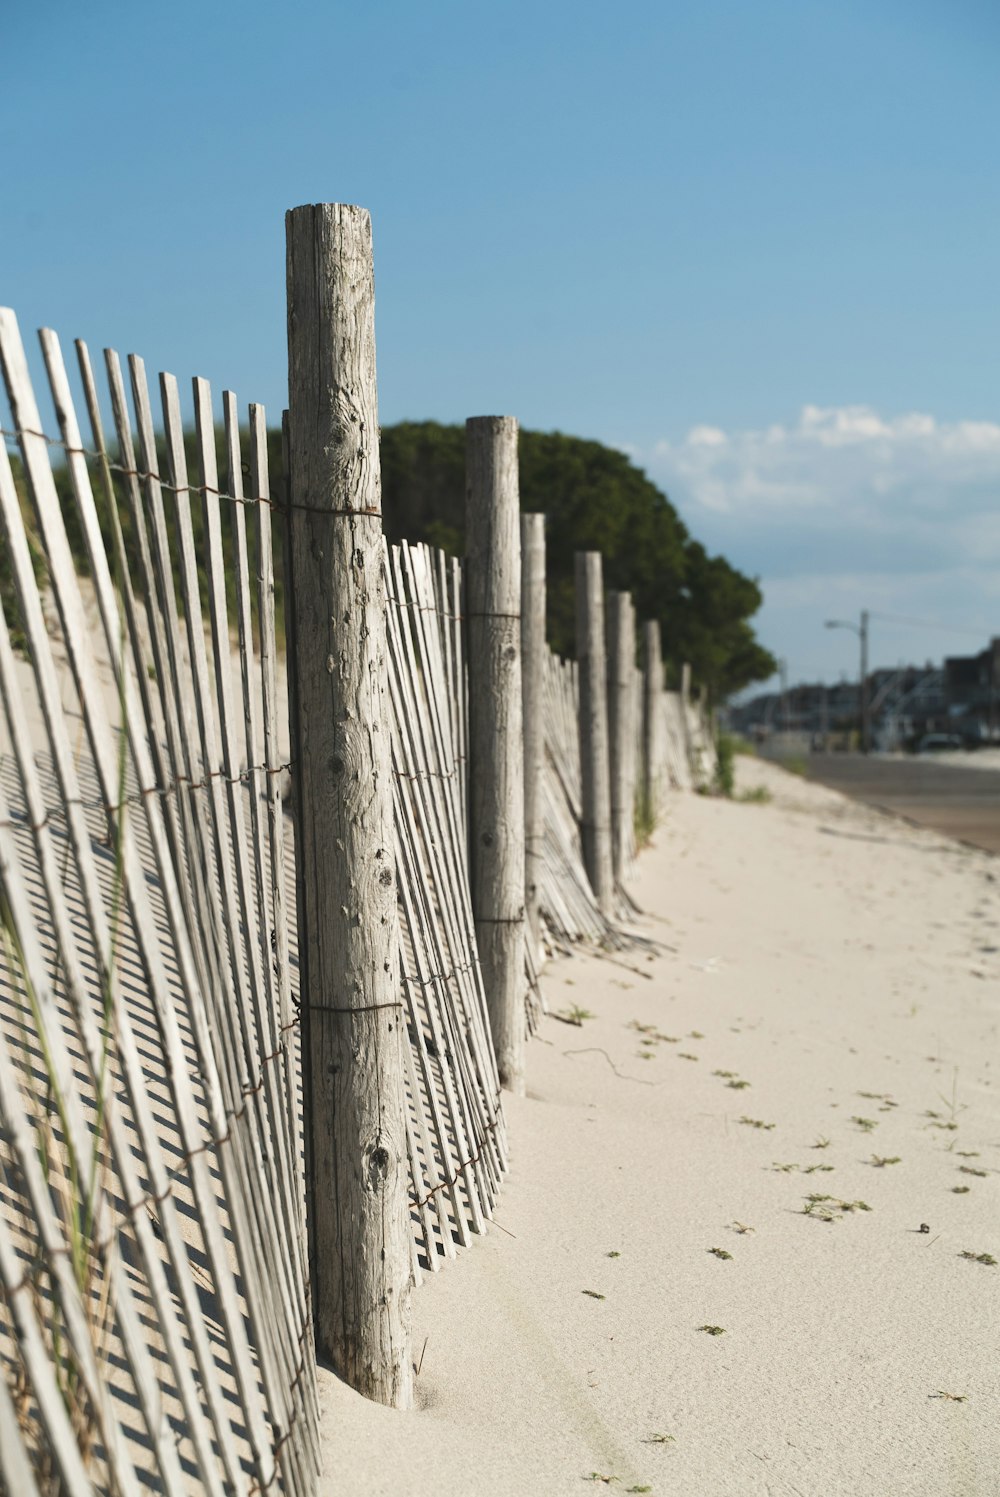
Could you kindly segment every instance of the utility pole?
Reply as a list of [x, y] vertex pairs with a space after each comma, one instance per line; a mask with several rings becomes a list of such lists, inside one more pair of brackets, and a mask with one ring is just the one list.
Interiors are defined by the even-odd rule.
[[787, 663], [786, 659], [780, 659], [779, 665], [781, 689], [782, 717], [783, 731], [787, 739], [790, 729], [790, 719], [787, 680]]
[[867, 610], [862, 610], [860, 618], [860, 700], [861, 722], [861, 752], [866, 755], [870, 752], [870, 707], [867, 688], [868, 668], [868, 638], [869, 614]]
[[825, 620], [825, 628], [846, 628], [858, 634], [860, 645], [859, 712], [860, 720], [860, 750], [864, 755], [870, 752], [870, 708], [867, 691], [869, 612], [863, 609], [860, 616], [860, 626], [845, 620]]

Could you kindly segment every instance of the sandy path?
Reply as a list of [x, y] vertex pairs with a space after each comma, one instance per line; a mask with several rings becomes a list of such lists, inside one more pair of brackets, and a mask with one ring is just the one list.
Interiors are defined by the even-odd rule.
[[[420, 1411], [404, 1416], [371, 1406], [323, 1374], [328, 1493], [421, 1497], [645, 1491], [682, 1496], [987, 1497], [1000, 1489], [1000, 1268], [962, 1259], [962, 1252], [1000, 1254], [1000, 1108], [997, 1035], [1000, 1016], [1000, 863], [879, 815], [765, 764], [741, 762], [741, 780], [772, 789], [772, 804], [736, 804], [678, 795], [633, 888], [640, 905], [657, 916], [645, 928], [676, 948], [634, 973], [590, 956], [547, 970], [549, 1007], [583, 1006], [595, 1015], [576, 1028], [549, 1017], [530, 1051], [530, 1096], [509, 1102], [514, 1161], [494, 1231], [420, 1289], [414, 1301]], [[809, 1192], [871, 1207], [843, 1212], [831, 1201], [803, 1214]], [[644, 1046], [633, 1021], [667, 1036]]]

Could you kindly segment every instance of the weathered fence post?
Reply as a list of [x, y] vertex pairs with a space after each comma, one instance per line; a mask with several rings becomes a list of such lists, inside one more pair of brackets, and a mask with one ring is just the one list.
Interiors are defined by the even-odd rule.
[[534, 956], [538, 956], [540, 937], [539, 891], [544, 827], [542, 796], [545, 737], [543, 698], [546, 609], [546, 589], [545, 518], [543, 514], [531, 513], [521, 515], [522, 584], [521, 591], [522, 697], [523, 705], [526, 925]]
[[576, 645], [579, 674], [579, 724], [582, 815], [581, 834], [584, 862], [598, 906], [607, 917], [615, 916], [615, 886], [612, 860], [611, 801], [602, 568], [600, 552], [577, 552], [575, 557]]
[[649, 830], [658, 822], [661, 809], [661, 790], [663, 770], [660, 749], [661, 700], [663, 685], [660, 624], [655, 620], [645, 622], [643, 626], [644, 663], [643, 724], [643, 759], [642, 790], [646, 822]]
[[473, 912], [501, 1085], [518, 1094], [524, 1092], [525, 994], [525, 844], [521, 656], [521, 566], [519, 516], [517, 421], [510, 417], [474, 417], [466, 422], [466, 610], [468, 623], [470, 868]]
[[683, 662], [681, 669], [680, 699], [684, 750], [689, 769], [697, 788], [700, 767], [696, 764], [691, 719], [691, 667], [689, 662]]
[[621, 881], [626, 870], [632, 845], [634, 789], [631, 772], [634, 738], [632, 719], [632, 687], [635, 652], [634, 616], [629, 592], [610, 591], [607, 598], [608, 704], [609, 721], [612, 863], [615, 880]]
[[336, 203], [293, 208], [286, 217], [288, 310], [291, 581], [289, 611], [294, 640], [293, 774], [299, 781], [296, 857], [299, 862], [302, 1054], [310, 1272], [318, 1351], [352, 1387], [380, 1402], [404, 1408], [412, 1402], [410, 1307], [411, 1278], [403, 1053], [405, 1030], [398, 980], [395, 865], [385, 632], [371, 223], [366, 210]]

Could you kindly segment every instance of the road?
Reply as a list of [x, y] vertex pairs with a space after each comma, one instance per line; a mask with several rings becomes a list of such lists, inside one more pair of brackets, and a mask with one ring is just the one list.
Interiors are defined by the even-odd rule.
[[849, 754], [812, 754], [806, 757], [808, 775], [819, 782], [879, 808], [902, 815], [944, 834], [1000, 855], [1000, 770], [971, 769], [937, 763], [930, 757], [895, 758]]

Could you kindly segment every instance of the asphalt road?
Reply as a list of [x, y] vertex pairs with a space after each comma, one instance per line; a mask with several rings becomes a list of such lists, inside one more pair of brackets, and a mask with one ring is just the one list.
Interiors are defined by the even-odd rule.
[[946, 835], [966, 842], [1000, 855], [1000, 770], [971, 769], [937, 763], [929, 756], [906, 758], [884, 758], [854, 754], [811, 754], [806, 757], [808, 777], [881, 809], [905, 816]]

